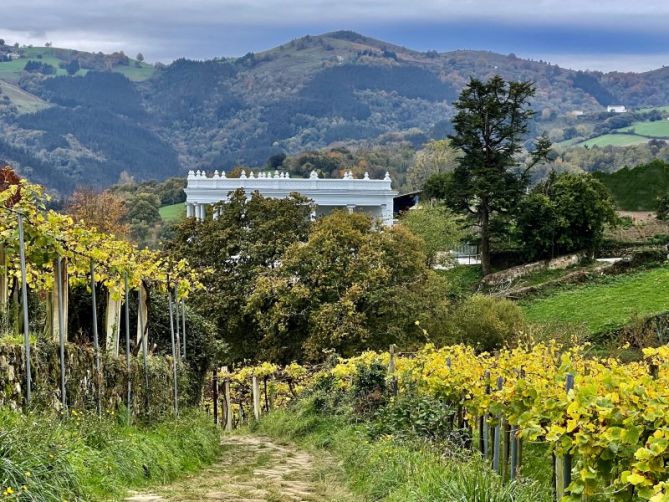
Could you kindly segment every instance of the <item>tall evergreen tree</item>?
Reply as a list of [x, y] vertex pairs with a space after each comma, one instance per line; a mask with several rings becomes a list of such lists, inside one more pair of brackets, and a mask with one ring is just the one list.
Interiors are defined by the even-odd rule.
[[453, 147], [461, 150], [462, 154], [454, 171], [451, 189], [445, 200], [453, 209], [469, 211], [475, 218], [479, 227], [482, 267], [485, 275], [491, 272], [491, 218], [495, 215], [510, 215], [528, 187], [530, 168], [546, 158], [550, 149], [550, 142], [544, 135], [538, 139], [527, 163], [521, 165], [519, 155], [523, 147], [523, 141], [528, 133], [528, 124], [535, 113], [529, 106], [529, 101], [535, 91], [531, 82], [507, 82], [498, 75], [485, 82], [472, 78], [454, 104], [457, 113], [453, 120], [454, 134], [449, 136]]

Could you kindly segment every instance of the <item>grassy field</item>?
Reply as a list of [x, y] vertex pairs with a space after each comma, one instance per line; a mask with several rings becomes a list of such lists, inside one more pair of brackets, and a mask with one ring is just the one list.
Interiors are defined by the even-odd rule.
[[[22, 57], [12, 61], [0, 63], [0, 80], [16, 83], [20, 78], [26, 64], [30, 59], [52, 65], [56, 68], [56, 76], [68, 75], [65, 69], [59, 68], [60, 63], [67, 63], [72, 57], [76, 57], [77, 51], [53, 48], [41, 47], [24, 48]], [[152, 65], [145, 63], [140, 63], [138, 67], [136, 61], [130, 58], [130, 64], [126, 66], [122, 65], [114, 66], [112, 71], [124, 74], [129, 80], [139, 81], [148, 79], [153, 74], [155, 70]], [[81, 76], [86, 74], [88, 70], [81, 69], [74, 75]]]
[[51, 105], [38, 97], [23, 90], [17, 86], [14, 85], [7, 82], [0, 81], [0, 91], [3, 96], [8, 96], [12, 105], [16, 106], [19, 113], [32, 113], [51, 106]]
[[592, 147], [597, 146], [601, 147], [608, 146], [626, 146], [645, 143], [648, 141], [648, 138], [643, 137], [632, 134], [606, 134], [585, 141], [577, 144], [577, 146], [581, 146]]
[[185, 205], [182, 203], [178, 203], [176, 204], [170, 205], [159, 208], [159, 212], [161, 217], [165, 222], [169, 222], [178, 220], [184, 217], [186, 213], [185, 209]]
[[667, 266], [631, 274], [613, 277], [567, 290], [561, 290], [550, 296], [534, 300], [522, 305], [528, 320], [541, 323], [560, 322], [584, 325], [592, 334], [623, 326], [638, 316], [647, 316], [669, 310], [669, 268]]
[[669, 138], [669, 120], [658, 120], [660, 121], [646, 122], [636, 122], [627, 128], [621, 129], [622, 132], [627, 132], [642, 136], [647, 136], [657, 138]]

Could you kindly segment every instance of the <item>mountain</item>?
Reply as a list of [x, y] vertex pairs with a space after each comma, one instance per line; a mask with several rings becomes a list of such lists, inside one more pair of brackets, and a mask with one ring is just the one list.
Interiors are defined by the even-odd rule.
[[470, 77], [487, 78], [497, 73], [507, 79], [535, 81], [537, 92], [532, 106], [540, 112], [535, 128], [542, 129], [541, 121], [579, 111], [590, 113], [605, 111], [606, 105], [621, 103], [629, 107], [656, 106], [669, 103], [669, 68], [643, 73], [619, 73], [577, 72], [543, 62], [483, 51], [419, 52], [346, 31], [300, 38], [267, 51], [236, 58], [222, 58], [206, 61], [178, 60], [169, 65], [151, 66], [118, 53], [109, 55], [78, 52], [64, 49], [0, 47], [0, 157], [16, 164], [27, 176], [65, 194], [78, 184], [104, 186], [116, 182], [124, 171], [139, 180], [184, 174], [187, 169], [229, 169], [238, 164], [261, 165], [271, 156], [282, 152], [291, 153], [332, 145], [407, 141], [417, 146], [432, 138], [441, 138], [449, 131], [452, 103]]

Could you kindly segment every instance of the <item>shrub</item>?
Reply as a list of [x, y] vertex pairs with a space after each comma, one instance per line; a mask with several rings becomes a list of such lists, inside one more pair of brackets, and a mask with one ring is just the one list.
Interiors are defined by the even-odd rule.
[[489, 351], [501, 348], [505, 344], [513, 343], [518, 332], [523, 331], [525, 324], [522, 309], [509, 300], [476, 294], [457, 307], [452, 316], [452, 323], [453, 335], [458, 342], [472, 345], [481, 351]]
[[455, 422], [456, 410], [440, 400], [427, 396], [420, 396], [402, 395], [387, 406], [380, 409], [375, 415], [369, 427], [370, 437], [377, 438], [384, 435], [391, 435], [403, 439], [426, 439], [430, 441], [446, 441], [462, 445], [464, 436], [461, 431], [455, 430], [454, 426]]
[[352, 383], [355, 402], [355, 410], [361, 413], [368, 413], [377, 409], [385, 403], [386, 399], [386, 379], [387, 369], [379, 363], [375, 363], [368, 365], [362, 364], [358, 364]]

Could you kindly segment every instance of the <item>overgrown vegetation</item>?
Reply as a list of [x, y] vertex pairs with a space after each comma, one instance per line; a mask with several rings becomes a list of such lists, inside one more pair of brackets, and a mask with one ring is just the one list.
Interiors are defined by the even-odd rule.
[[46, 413], [21, 413], [2, 408], [0, 415], [0, 490], [7, 499], [24, 501], [105, 500], [122, 498], [128, 489], [163, 483], [197, 470], [213, 461], [218, 453], [218, 431], [212, 426], [208, 417], [195, 413], [189, 413], [177, 419], [166, 419], [160, 422], [126, 425], [127, 417], [123, 414], [99, 417], [73, 412], [69, 419]]
[[[325, 448], [343, 463], [350, 489], [367, 499], [391, 501], [520, 502], [537, 502], [551, 499], [549, 490], [531, 482], [506, 484], [486, 466], [482, 460], [463, 451], [457, 442], [449, 442], [447, 438], [457, 441], [458, 436], [448, 425], [452, 410], [438, 402], [403, 401], [380, 408], [365, 420], [356, 419], [343, 402], [335, 403], [331, 397], [338, 392], [330, 390], [329, 397], [324, 390], [288, 409], [275, 411], [261, 420], [257, 426], [258, 431], [271, 436], [288, 439], [308, 448]], [[419, 424], [405, 418], [407, 413], [419, 419]]]
[[594, 176], [602, 182], [610, 191], [619, 209], [630, 211], [654, 211], [658, 209], [658, 199], [669, 192], [669, 164], [663, 160], [658, 159], [646, 164], [638, 165], [632, 168], [626, 167], [614, 173], [595, 173]]

